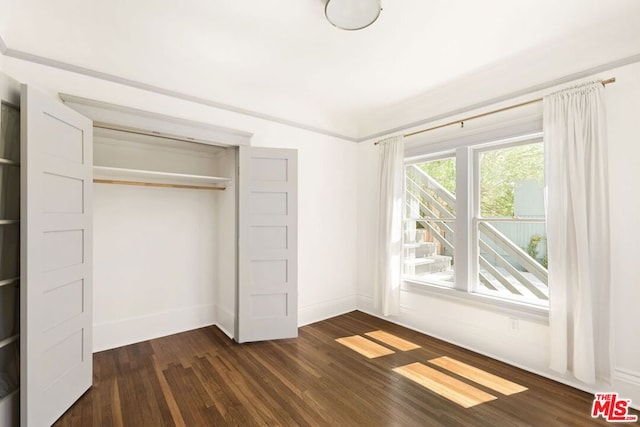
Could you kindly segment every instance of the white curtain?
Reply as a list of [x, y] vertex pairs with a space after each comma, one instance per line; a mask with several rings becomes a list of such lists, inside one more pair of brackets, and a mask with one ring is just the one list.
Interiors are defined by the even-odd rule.
[[402, 218], [404, 194], [404, 136], [396, 136], [378, 142], [379, 152], [379, 194], [378, 225], [376, 245], [376, 256], [377, 266], [376, 270], [374, 302], [377, 308], [386, 316], [399, 314], [400, 308], [400, 297], [402, 250]]
[[600, 82], [594, 82], [544, 97], [544, 134], [547, 175], [547, 236], [549, 265], [548, 278], [550, 297], [550, 367], [559, 372], [572, 372], [577, 379], [592, 384], [599, 380], [611, 381], [610, 314], [610, 263], [607, 146], [604, 88]]

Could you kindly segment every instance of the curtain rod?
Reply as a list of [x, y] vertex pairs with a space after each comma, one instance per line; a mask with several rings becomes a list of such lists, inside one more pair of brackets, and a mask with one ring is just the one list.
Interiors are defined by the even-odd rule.
[[[461, 124], [461, 126], [464, 126], [464, 122], [467, 121], [487, 116], [506, 111], [528, 105], [539, 102], [543, 101], [543, 98], [538, 98], [509, 106], [479, 114], [460, 119], [440, 125], [416, 131], [410, 133], [404, 134], [404, 138], [409, 137], [430, 131], [453, 125], [457, 124]], [[605, 86], [616, 81], [616, 77], [600, 81], [602, 85]], [[379, 142], [378, 141], [373, 144], [378, 146]]]

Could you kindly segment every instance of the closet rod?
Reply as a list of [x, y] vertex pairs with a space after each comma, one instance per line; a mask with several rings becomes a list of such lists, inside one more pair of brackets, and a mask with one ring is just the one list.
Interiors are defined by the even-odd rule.
[[225, 190], [225, 188], [223, 187], [199, 186], [195, 185], [174, 184], [156, 183], [147, 182], [129, 181], [115, 180], [95, 179], [94, 178], [93, 183], [108, 184], [127, 185], [134, 186], [157, 187], [168, 188], [191, 189], [204, 190]]
[[[542, 101], [543, 97], [531, 100], [494, 110], [457, 120], [440, 125], [420, 130], [405, 134], [404, 135], [405, 138], [449, 126], [457, 124], [464, 126], [464, 122], [475, 119], [487, 116], [506, 111]], [[616, 81], [615, 77], [600, 81], [603, 86], [605, 86]], [[378, 145], [380, 141], [378, 141], [373, 144]]]

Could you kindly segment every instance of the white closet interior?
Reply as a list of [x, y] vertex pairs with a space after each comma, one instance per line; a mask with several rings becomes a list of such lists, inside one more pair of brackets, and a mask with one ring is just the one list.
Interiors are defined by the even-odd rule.
[[[219, 309], [233, 321], [235, 307], [225, 307], [224, 296], [233, 305], [234, 295], [225, 295], [223, 283], [235, 281], [235, 192], [236, 148], [211, 145], [152, 135], [94, 127], [94, 350], [106, 349], [215, 323]], [[231, 337], [235, 326], [229, 323], [225, 329]]]

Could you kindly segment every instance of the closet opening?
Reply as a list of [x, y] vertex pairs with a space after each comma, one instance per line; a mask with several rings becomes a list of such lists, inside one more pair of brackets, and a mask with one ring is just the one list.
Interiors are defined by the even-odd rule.
[[[148, 131], [98, 126], [94, 125], [93, 162], [94, 298], [94, 350], [98, 351], [217, 323], [230, 337], [234, 336], [235, 307], [237, 202], [236, 192], [237, 148]], [[220, 323], [219, 318], [229, 320]]]
[[94, 350], [98, 351], [207, 325], [214, 324], [237, 342], [244, 342], [296, 337], [297, 331], [297, 150], [250, 146], [252, 133], [60, 93], [65, 104], [93, 120], [94, 127], [94, 276]]

